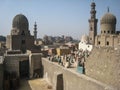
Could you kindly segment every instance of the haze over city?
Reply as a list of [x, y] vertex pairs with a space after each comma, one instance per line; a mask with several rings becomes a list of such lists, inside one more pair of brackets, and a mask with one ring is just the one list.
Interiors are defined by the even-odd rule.
[[[89, 29], [89, 25], [88, 20], [90, 17], [90, 5], [93, 0], [0, 0], [0, 13], [1, 11], [0, 20], [0, 35], [4, 35], [5, 36], [9, 34], [12, 27], [12, 21], [14, 16], [21, 13], [22, 14], [23, 14], [28, 18], [29, 22], [29, 28], [31, 32], [31, 34], [33, 34], [33, 30], [34, 26], [33, 26], [35, 21], [37, 22], [38, 32], [38, 37], [42, 38], [44, 35], [61, 36], [61, 35], [72, 36], [73, 38], [80, 39], [81, 35], [84, 34], [88, 34]], [[110, 12], [114, 14], [116, 16], [117, 20], [116, 30], [120, 30], [120, 16], [119, 18], [120, 12], [120, 8], [119, 6], [120, 0], [94, 0], [97, 6], [96, 5], [96, 9], [97, 13], [96, 16], [98, 19], [98, 33], [100, 30], [100, 19], [107, 11], [107, 7], [111, 8], [110, 9]]]

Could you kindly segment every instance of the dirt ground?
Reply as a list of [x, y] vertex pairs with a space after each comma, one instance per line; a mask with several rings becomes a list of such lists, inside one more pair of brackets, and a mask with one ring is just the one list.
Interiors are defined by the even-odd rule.
[[51, 85], [47, 83], [45, 79], [40, 79], [28, 80], [24, 80], [26, 79], [20, 81], [20, 86], [18, 90], [53, 90]]

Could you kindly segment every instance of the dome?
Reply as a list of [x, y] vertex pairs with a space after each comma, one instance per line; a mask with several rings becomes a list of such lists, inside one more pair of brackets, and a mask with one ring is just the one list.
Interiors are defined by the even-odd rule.
[[81, 39], [81, 43], [82, 42], [88, 43], [89, 41], [89, 37], [86, 35], [82, 35]]
[[15, 16], [13, 20], [12, 27], [15, 28], [19, 29], [20, 30], [28, 30], [29, 24], [27, 19], [26, 16], [22, 15], [23, 14], [19, 14]]
[[108, 14], [107, 12], [104, 16], [103, 14], [103, 18], [102, 16], [100, 23], [101, 21], [101, 24], [116, 24], [116, 17], [112, 14], [108, 12]]

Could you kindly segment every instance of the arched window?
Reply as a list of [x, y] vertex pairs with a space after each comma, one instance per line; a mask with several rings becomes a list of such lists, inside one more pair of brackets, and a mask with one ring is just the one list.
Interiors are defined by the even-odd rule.
[[91, 32], [92, 31], [92, 27], [90, 27]]
[[100, 45], [100, 41], [98, 41], [98, 45]]
[[108, 47], [109, 43], [108, 40], [106, 44]]
[[25, 32], [23, 30], [21, 34], [21, 35], [25, 36]]
[[106, 31], [103, 32], [106, 33]]

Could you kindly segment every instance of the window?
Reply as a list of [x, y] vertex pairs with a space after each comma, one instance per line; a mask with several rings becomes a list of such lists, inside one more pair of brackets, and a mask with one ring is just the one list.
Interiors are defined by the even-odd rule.
[[25, 33], [26, 32], [22, 31], [21, 35], [25, 35]]
[[103, 32], [106, 33], [106, 31]]
[[108, 35], [110, 32], [111, 31], [108, 31]]
[[106, 44], [109, 45], [109, 44], [108, 40]]
[[91, 32], [92, 31], [92, 27], [90, 27]]
[[102, 30], [101, 33], [102, 35]]
[[100, 41], [98, 41], [98, 45], [100, 45]]

